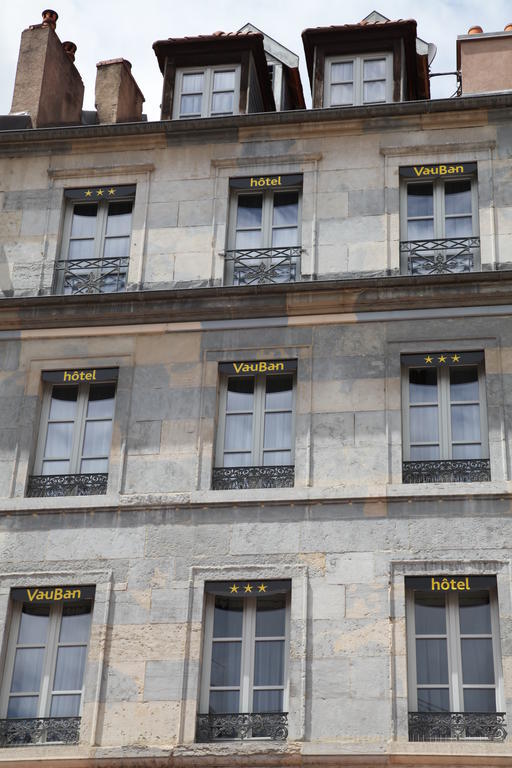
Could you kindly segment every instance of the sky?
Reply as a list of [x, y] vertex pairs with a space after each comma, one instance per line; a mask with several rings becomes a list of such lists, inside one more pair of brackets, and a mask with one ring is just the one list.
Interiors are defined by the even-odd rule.
[[[391, 19], [412, 18], [417, 20], [419, 38], [437, 45], [437, 54], [431, 66], [431, 72], [454, 71], [456, 66], [456, 36], [467, 32], [470, 26], [477, 24], [486, 32], [503, 31], [506, 24], [512, 22], [512, 8], [509, 0], [493, 0], [482, 5], [481, 0], [366, 0], [295, 0], [144, 0], [52, 0], [50, 5], [44, 0], [16, 0], [2, 3], [2, 23], [0, 27], [0, 114], [7, 114], [10, 110], [21, 31], [30, 25], [40, 23], [42, 10], [50, 6], [60, 14], [56, 31], [62, 41], [71, 40], [77, 45], [76, 64], [85, 85], [84, 109], [94, 109], [94, 85], [97, 62], [120, 57], [127, 59], [132, 63], [132, 72], [146, 99], [144, 110], [150, 121], [159, 119], [162, 79], [152, 47], [155, 40], [188, 35], [209, 34], [218, 30], [235, 31], [249, 21], [299, 55], [302, 81], [307, 102], [310, 106], [310, 92], [301, 37], [301, 33], [305, 28], [358, 22], [374, 9]], [[432, 97], [437, 98], [450, 97], [456, 89], [455, 76], [435, 78], [432, 82]]]

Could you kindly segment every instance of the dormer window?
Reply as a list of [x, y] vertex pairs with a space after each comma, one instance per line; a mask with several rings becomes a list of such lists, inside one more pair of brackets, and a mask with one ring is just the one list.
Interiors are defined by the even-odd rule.
[[383, 53], [364, 56], [334, 57], [326, 59], [326, 74], [324, 100], [324, 104], [329, 107], [346, 106], [353, 106], [377, 103], [383, 103], [392, 101], [392, 53]]
[[177, 87], [174, 102], [174, 118], [184, 118], [205, 117], [238, 114], [238, 106], [240, 82], [240, 66], [235, 66], [219, 67], [207, 67], [199, 69], [182, 69], [177, 71], [176, 80]]

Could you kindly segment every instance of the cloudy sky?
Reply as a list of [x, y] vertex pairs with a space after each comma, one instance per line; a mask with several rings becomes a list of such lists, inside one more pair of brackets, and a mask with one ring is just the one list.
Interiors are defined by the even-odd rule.
[[[502, 31], [507, 23], [512, 22], [511, 0], [493, 0], [484, 4], [479, 0], [368, 0], [366, 5], [359, 0], [166, 0], [51, 0], [50, 6], [43, 0], [16, 0], [2, 3], [2, 22], [0, 34], [0, 114], [9, 113], [21, 31], [30, 25], [41, 22], [41, 10], [52, 6], [59, 14], [57, 32], [61, 40], [71, 40], [78, 46], [76, 64], [85, 83], [84, 109], [94, 109], [94, 83], [97, 61], [121, 57], [131, 60], [133, 73], [146, 99], [144, 110], [150, 119], [158, 119], [162, 80], [151, 45], [157, 39], [209, 33], [217, 30], [234, 31], [250, 21], [300, 56], [302, 81], [308, 105], [310, 94], [300, 33], [307, 27], [358, 22], [375, 8], [391, 19], [414, 18], [418, 21], [418, 34], [422, 39], [437, 44], [438, 52], [432, 66], [432, 72], [455, 70], [455, 42], [457, 34], [465, 34], [471, 25], [478, 24], [487, 32]], [[434, 97], [450, 96], [456, 88], [454, 76], [434, 79], [432, 88]]]

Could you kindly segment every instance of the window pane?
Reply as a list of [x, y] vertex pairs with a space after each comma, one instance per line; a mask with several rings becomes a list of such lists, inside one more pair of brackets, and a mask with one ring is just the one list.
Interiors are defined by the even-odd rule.
[[253, 712], [257, 713], [274, 712], [281, 712], [283, 708], [283, 690], [256, 690], [253, 695]]
[[233, 114], [234, 96], [234, 92], [224, 92], [222, 93], [216, 93], [212, 94], [211, 107], [211, 114]]
[[480, 441], [480, 409], [479, 405], [452, 405], [451, 410], [452, 440], [457, 441]]
[[408, 220], [407, 233], [408, 240], [425, 240], [432, 239], [434, 235], [434, 224], [433, 219], [420, 219], [416, 220]]
[[464, 689], [464, 710], [467, 712], [496, 712], [496, 698], [494, 689]]
[[[256, 230], [240, 230], [236, 232], [235, 249], [239, 250], [248, 249], [256, 249], [262, 247], [262, 231], [258, 229]], [[255, 267], [258, 262], [253, 262]]]
[[[106, 259], [119, 259], [129, 257], [130, 236], [126, 236], [124, 237], [118, 237], [105, 239], [103, 253], [103, 257]], [[112, 268], [111, 264], [108, 268]]]
[[252, 414], [242, 415], [241, 414], [233, 415], [227, 414], [225, 422], [225, 443], [224, 447], [226, 451], [239, 451], [250, 450], [252, 446]]
[[351, 81], [353, 80], [353, 62], [352, 61], [348, 62], [332, 63], [331, 66], [331, 83], [337, 83]]
[[71, 452], [74, 423], [49, 423], [48, 427], [44, 454], [46, 459], [53, 457], [58, 458], [70, 457]]
[[241, 642], [213, 642], [212, 647], [212, 655], [211, 678], [210, 685], [215, 687], [220, 686], [238, 686], [240, 682]]
[[83, 448], [83, 457], [104, 457], [108, 455], [110, 450], [112, 427], [112, 421], [91, 421], [87, 422], [85, 429]]
[[235, 84], [235, 73], [232, 69], [228, 71], [218, 71], [214, 73], [213, 87], [213, 91], [234, 90]]
[[471, 217], [454, 217], [452, 218], [447, 218], [445, 222], [445, 236], [449, 238], [452, 237], [469, 237], [473, 234], [472, 227], [472, 221]]
[[42, 475], [48, 475], [69, 474], [69, 461], [44, 461], [42, 468]]
[[198, 93], [203, 91], [204, 73], [184, 73], [182, 77], [182, 93]]
[[253, 407], [254, 377], [232, 377], [228, 379], [227, 406], [227, 411], [252, 411]]
[[454, 214], [464, 214], [471, 213], [472, 206], [471, 201], [471, 184], [470, 180], [460, 180], [456, 181], [445, 182], [445, 212], [447, 215]]
[[202, 95], [182, 95], [180, 105], [180, 115], [186, 115], [188, 114], [193, 115], [200, 115], [201, 113]]
[[264, 449], [289, 449], [291, 444], [292, 422], [292, 415], [289, 411], [282, 413], [268, 413], [265, 415], [264, 434]]
[[427, 406], [423, 407], [416, 407], [410, 408], [410, 439], [411, 443], [424, 442], [430, 442], [437, 443], [439, 439], [438, 434], [438, 411], [437, 406]]
[[463, 684], [485, 684], [494, 683], [494, 670], [493, 659], [492, 640], [485, 638], [474, 639], [462, 638], [461, 643]]
[[336, 84], [331, 86], [331, 106], [342, 105], [349, 105], [353, 103], [353, 84]]
[[76, 410], [76, 404], [78, 393], [78, 386], [54, 386], [52, 391], [49, 418], [52, 420], [66, 420], [74, 418]]
[[385, 79], [386, 75], [386, 63], [385, 59], [373, 59], [371, 60], [365, 60], [363, 64], [363, 79], [366, 80]]
[[254, 685], [282, 685], [284, 678], [284, 641], [257, 641], [255, 645], [254, 680]]
[[365, 82], [363, 86], [363, 99], [364, 103], [377, 102], [386, 102], [386, 81], [371, 81], [369, 82]]
[[492, 634], [491, 624], [490, 599], [488, 592], [475, 592], [469, 595], [460, 594], [459, 599], [459, 611], [460, 631], [462, 635], [473, 634]]
[[297, 246], [298, 231], [297, 228], [281, 228], [279, 229], [273, 229], [272, 234], [272, 241], [271, 245], [275, 248]]
[[35, 605], [23, 604], [20, 625], [18, 636], [18, 644], [28, 644], [45, 643], [48, 629], [49, 613], [49, 605]]
[[98, 208], [97, 204], [74, 204], [71, 231], [71, 237], [94, 237], [96, 232], [96, 217]]
[[238, 197], [237, 218], [237, 228], [261, 228], [262, 214], [262, 195], [241, 195]]
[[409, 369], [409, 397], [410, 403], [437, 403], [437, 368], [423, 368], [419, 369]]
[[75, 717], [79, 715], [80, 711], [80, 703], [81, 695], [53, 695], [52, 700], [50, 714], [51, 717]]
[[89, 393], [89, 399], [87, 411], [88, 418], [96, 418], [111, 417], [113, 412], [115, 393], [115, 384], [97, 384], [91, 386]]
[[417, 689], [417, 708], [418, 712], [450, 712], [449, 691], [446, 687], [441, 689]]
[[291, 409], [293, 397], [293, 376], [267, 376], [266, 381], [265, 410]]
[[273, 210], [273, 226], [286, 227], [296, 226], [298, 218], [298, 192], [287, 192], [285, 193], [277, 193], [274, 195]]
[[427, 635], [446, 634], [446, 619], [445, 600], [444, 595], [415, 595], [415, 631], [416, 635]]
[[274, 466], [291, 465], [292, 462], [291, 457], [291, 450], [285, 451], [265, 451], [263, 457], [263, 466]]
[[415, 461], [426, 461], [435, 460], [440, 457], [439, 445], [434, 445], [432, 446], [410, 446], [410, 460]]
[[238, 637], [242, 638], [243, 604], [243, 599], [235, 597], [231, 598], [216, 596], [215, 599], [214, 622], [213, 634], [214, 638]]
[[78, 690], [82, 689], [83, 675], [85, 667], [87, 649], [86, 646], [72, 646], [68, 647], [60, 647], [58, 651], [53, 689], [57, 691], [70, 690]]
[[83, 605], [64, 605], [60, 631], [60, 636], [59, 640], [61, 643], [78, 642], [87, 642], [89, 635], [91, 616], [91, 604]]
[[16, 651], [13, 675], [11, 685], [11, 692], [37, 692], [40, 688], [43, 661], [45, 650], [44, 648], [18, 648]]
[[479, 443], [477, 444], [456, 444], [452, 446], [452, 459], [477, 459], [482, 458], [482, 451], [481, 444]]
[[233, 467], [252, 466], [252, 452], [246, 453], [224, 453], [224, 467]]
[[122, 201], [120, 202], [110, 202], [108, 208], [108, 213], [106, 233], [107, 236], [129, 235], [131, 231], [132, 208], [133, 204], [131, 201]]
[[285, 632], [285, 621], [286, 599], [284, 595], [271, 598], [257, 598], [256, 621], [256, 637], [275, 637], [284, 636]]
[[89, 259], [94, 257], [94, 240], [71, 240], [69, 244], [68, 259], [70, 261], [85, 259]]
[[431, 684], [448, 683], [448, 668], [446, 639], [416, 639], [416, 649], [417, 683]]
[[81, 461], [80, 471], [82, 474], [93, 473], [108, 473], [108, 458], [103, 458], [99, 459], [97, 458], [95, 459], [85, 459]]
[[407, 217], [433, 217], [433, 185], [430, 183], [423, 183], [421, 184], [409, 184], [407, 187]]
[[230, 713], [237, 713], [239, 710], [239, 691], [210, 691], [209, 708], [209, 713], [213, 714]]
[[478, 371], [476, 367], [469, 367], [453, 368], [450, 368], [450, 395], [451, 401], [479, 401]]
[[25, 696], [21, 697], [10, 697], [8, 707], [7, 718], [32, 718], [37, 716], [38, 704], [39, 696]]

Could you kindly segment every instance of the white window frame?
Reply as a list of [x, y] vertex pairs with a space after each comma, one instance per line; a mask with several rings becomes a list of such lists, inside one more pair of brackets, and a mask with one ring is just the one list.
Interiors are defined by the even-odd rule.
[[[228, 383], [229, 378], [254, 378], [254, 385], [253, 406], [251, 463], [244, 466], [264, 466], [264, 431], [266, 410], [265, 405], [266, 383], [267, 377], [278, 376], [292, 376], [292, 400], [291, 415], [292, 421], [290, 455], [290, 464], [281, 466], [294, 466], [295, 454], [295, 436], [297, 371], [284, 371], [279, 373], [247, 373], [238, 375], [228, 374], [223, 374], [220, 383], [219, 410], [216, 450], [216, 467], [224, 467], [224, 446]], [[233, 451], [238, 454], [241, 451]]]
[[[56, 474], [60, 475], [64, 474], [68, 475], [81, 474], [80, 466], [83, 455], [83, 447], [86, 425], [88, 421], [106, 421], [105, 417], [96, 419], [87, 418], [87, 411], [90, 388], [95, 384], [88, 382], [79, 382], [68, 384], [46, 382], [44, 388], [40, 422], [35, 455], [33, 475], [42, 475], [42, 469], [45, 458], [44, 454], [48, 427], [53, 387], [78, 386], [78, 395], [72, 437], [72, 445], [69, 457], [63, 457], [62, 460], [69, 460], [69, 472]], [[117, 381], [97, 382], [97, 385], [113, 384], [115, 390], [112, 417], [112, 426], [114, 426], [117, 391]], [[110, 446], [108, 459], [107, 470], [110, 463]], [[65, 421], [65, 419], [59, 419], [56, 421]], [[56, 457], [51, 460], [58, 461]]]
[[[416, 677], [416, 643], [415, 620], [415, 592], [420, 590], [406, 589], [407, 666], [409, 711], [417, 712], [417, 688], [449, 688], [450, 712], [464, 712], [462, 672], [461, 640], [458, 609], [458, 592], [443, 592], [446, 598], [446, 635], [420, 635], [419, 637], [437, 638], [447, 638], [448, 674], [448, 686], [436, 684], [418, 684]], [[489, 593], [494, 671], [494, 687], [490, 684], [467, 684], [467, 688], [495, 689], [496, 703], [496, 712], [505, 711], [504, 687], [500, 641], [498, 600], [496, 587], [481, 589]], [[469, 637], [482, 637], [489, 638], [489, 634], [476, 634]]]
[[[362, 54], [347, 56], [334, 56], [325, 58], [324, 87], [324, 107], [340, 107], [357, 106], [388, 103], [393, 101], [393, 56], [392, 52], [383, 52], [379, 53]], [[353, 86], [353, 100], [351, 104], [333, 105], [331, 97], [331, 80], [332, 64], [353, 63], [353, 80], [344, 82], [352, 82]], [[380, 60], [385, 59], [385, 99], [382, 101], [364, 101], [364, 82], [371, 82], [363, 80], [364, 66], [364, 62], [369, 61]], [[383, 78], [376, 78], [380, 81]]]
[[[256, 637], [256, 614], [257, 596], [244, 597], [241, 660], [239, 713], [252, 713], [253, 691], [260, 689], [283, 690], [283, 704], [282, 712], [289, 712], [289, 659], [290, 635], [291, 588], [286, 593], [285, 620], [285, 635], [277, 637]], [[269, 640], [284, 640], [284, 669], [282, 686], [253, 686], [254, 670], [255, 646], [257, 641]], [[204, 634], [199, 712], [206, 715], [209, 711], [209, 702], [212, 656], [215, 594], [206, 594]], [[222, 641], [229, 641], [229, 638], [222, 638]]]
[[[439, 450], [440, 456], [432, 461], [452, 460], [451, 419], [450, 409], [451, 405], [449, 372], [451, 368], [476, 367], [478, 371], [478, 384], [479, 392], [481, 451], [480, 459], [489, 459], [489, 453], [487, 412], [484, 361], [477, 363], [471, 363], [459, 365], [435, 365], [405, 364], [402, 369], [402, 414], [403, 436], [403, 461], [411, 461], [410, 454], [411, 443], [410, 438], [410, 420], [409, 416], [411, 407], [409, 400], [409, 369], [437, 368], [437, 390]], [[468, 404], [477, 401], [463, 401]], [[435, 357], [442, 353], [436, 353]], [[430, 461], [428, 458], [423, 461]], [[448, 353], [444, 353], [448, 357]]]
[[[51, 703], [53, 694], [80, 695], [80, 707], [78, 717], [81, 717], [84, 703], [84, 683], [86, 676], [86, 670], [85, 666], [82, 682], [82, 687], [78, 690], [54, 691], [53, 684], [56, 670], [57, 656], [59, 647], [86, 647], [86, 664], [91, 636], [94, 603], [91, 599], [90, 622], [89, 635], [86, 642], [70, 642], [60, 643], [59, 638], [63, 608], [67, 603], [61, 602], [50, 603], [50, 613], [42, 669], [40, 688], [38, 694], [38, 711], [35, 718], [50, 718]], [[17, 641], [24, 602], [13, 599], [6, 654], [0, 691], [0, 718], [5, 719], [7, 715], [16, 651], [18, 647], [41, 646], [41, 643], [19, 645]], [[22, 692], [20, 696], [36, 695], [36, 692]], [[44, 605], [49, 603], [38, 603]]]
[[[228, 114], [239, 115], [240, 84], [240, 64], [228, 64], [226, 65], [215, 65], [204, 67], [189, 67], [177, 69], [175, 79], [175, 87], [173, 101], [173, 119], [192, 119], [200, 117], [205, 117], [226, 116], [227, 113], [211, 113], [213, 90], [214, 74], [218, 72], [233, 71], [235, 74], [235, 79], [233, 95], [233, 112]], [[183, 76], [185, 74], [201, 74], [204, 78], [201, 105], [201, 114], [181, 114], [181, 103]]]

